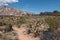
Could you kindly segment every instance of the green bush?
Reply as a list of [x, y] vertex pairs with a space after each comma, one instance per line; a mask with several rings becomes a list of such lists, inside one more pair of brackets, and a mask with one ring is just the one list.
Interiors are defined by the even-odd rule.
[[55, 30], [60, 27], [59, 25], [59, 21], [58, 21], [57, 17], [49, 17], [45, 18], [45, 20], [49, 26], [49, 27], [51, 30]]

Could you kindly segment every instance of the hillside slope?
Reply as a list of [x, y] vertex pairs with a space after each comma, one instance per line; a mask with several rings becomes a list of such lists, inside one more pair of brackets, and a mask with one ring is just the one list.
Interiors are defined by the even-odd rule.
[[32, 13], [20, 10], [13, 8], [9, 6], [4, 6], [0, 8], [0, 15], [9, 15], [20, 16], [24, 16], [28, 15], [28, 16], [32, 15]]

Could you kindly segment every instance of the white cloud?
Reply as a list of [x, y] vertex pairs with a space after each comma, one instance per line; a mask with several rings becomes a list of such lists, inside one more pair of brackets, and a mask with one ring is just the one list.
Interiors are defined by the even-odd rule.
[[15, 3], [19, 1], [20, 0], [0, 0], [0, 6], [3, 5], [8, 5], [8, 3]]

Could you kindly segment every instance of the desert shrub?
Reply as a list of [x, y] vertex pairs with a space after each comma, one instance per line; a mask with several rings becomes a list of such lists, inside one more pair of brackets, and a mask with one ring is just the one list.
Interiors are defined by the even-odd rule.
[[[49, 27], [45, 24], [40, 21], [42, 20], [35, 20], [37, 21], [33, 22], [33, 24], [29, 24], [30, 30], [29, 28], [28, 34], [31, 33], [35, 34], [33, 35], [34, 37], [41, 36], [42, 36], [43, 32], [44, 31]], [[41, 28], [42, 26], [41, 25], [45, 26], [43, 27], [45, 28]], [[41, 29], [42, 29], [42, 30], [41, 31]]]
[[0, 26], [2, 26], [2, 22], [0, 22]]
[[43, 36], [43, 40], [60, 40], [60, 32], [54, 31], [56, 32], [50, 31], [46, 32], [44, 32]]
[[7, 32], [9, 32], [13, 30], [12, 28], [12, 24], [9, 24], [9, 27], [7, 28]]
[[7, 32], [9, 33], [5, 33], [2, 35], [2, 39], [7, 40], [16, 40], [17, 39], [16, 34], [15, 32]]
[[2, 34], [0, 34], [0, 39], [2, 36]]
[[49, 25], [49, 29], [54, 30], [55, 30], [60, 27], [59, 24], [58, 19], [55, 17], [48, 17], [46, 18], [45, 19], [46, 23]]

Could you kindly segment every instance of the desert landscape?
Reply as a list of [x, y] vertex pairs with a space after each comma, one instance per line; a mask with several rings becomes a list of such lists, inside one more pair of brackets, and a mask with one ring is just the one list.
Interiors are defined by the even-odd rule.
[[[13, 8], [13, 13], [14, 15], [10, 15], [10, 13], [12, 9], [11, 9], [11, 7], [5, 6], [3, 8], [0, 9], [0, 13], [2, 13], [2, 14], [0, 14], [0, 40], [60, 40], [60, 16], [59, 16], [60, 15], [59, 13], [60, 13], [60, 12], [57, 11], [51, 12], [51, 13], [47, 12], [47, 13], [42, 13], [38, 15], [38, 14], [32, 14], [32, 13], [30, 14], [30, 13], [27, 14], [27, 12], [26, 13], [24, 11], [17, 10]], [[16, 15], [16, 14], [14, 14], [16, 12], [17, 13], [17, 11], [19, 11], [19, 13], [18, 14], [20, 14], [20, 15]], [[5, 11], [6, 11], [6, 13], [9, 13], [9, 14], [5, 15]], [[24, 15], [22, 15], [22, 12]], [[8, 12], [7, 10], [9, 10]], [[16, 10], [15, 12], [14, 10]], [[51, 13], [53, 13], [53, 15]], [[21, 12], [21, 15], [20, 12]], [[6, 10], [6, 9], [8, 9]], [[4, 11], [2, 12], [2, 11]], [[23, 12], [24, 12], [24, 13]], [[29, 14], [29, 15], [28, 14]], [[49, 15], [48, 15], [49, 14]]]
[[0, 0], [0, 40], [60, 40], [60, 0]]

